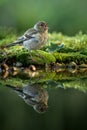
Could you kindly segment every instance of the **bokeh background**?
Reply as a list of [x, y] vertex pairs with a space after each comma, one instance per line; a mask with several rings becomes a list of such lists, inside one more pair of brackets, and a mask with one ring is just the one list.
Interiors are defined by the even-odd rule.
[[35, 24], [36, 22], [40, 20], [46, 20], [50, 28], [50, 32], [56, 31], [57, 32], [61, 32], [64, 34], [70, 35], [74, 35], [80, 31], [81, 31], [84, 33], [86, 33], [87, 27], [87, 0], [0, 0], [0, 26], [8, 26], [16, 28], [19, 31], [24, 31]]

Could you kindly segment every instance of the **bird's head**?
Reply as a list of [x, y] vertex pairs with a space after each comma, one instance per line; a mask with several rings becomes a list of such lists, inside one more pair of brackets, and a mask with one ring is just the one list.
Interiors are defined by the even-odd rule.
[[35, 29], [42, 32], [48, 31], [48, 27], [46, 22], [44, 21], [40, 21], [38, 22], [34, 25], [34, 29]]
[[46, 112], [47, 108], [48, 110], [48, 105], [44, 103], [41, 103], [37, 104], [33, 106], [34, 110], [38, 112], [38, 113], [42, 113]]

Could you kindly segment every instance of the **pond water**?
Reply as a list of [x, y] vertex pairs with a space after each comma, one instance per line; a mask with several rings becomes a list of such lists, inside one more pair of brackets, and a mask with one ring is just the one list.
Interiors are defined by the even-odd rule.
[[39, 71], [35, 72], [28, 72], [28, 69], [26, 74], [26, 71], [20, 72], [19, 74], [15, 75], [9, 74], [6, 78], [6, 74], [1, 74], [0, 77], [0, 130], [35, 130], [33, 129], [42, 130], [68, 130], [83, 129], [81, 130], [87, 129], [87, 73], [86, 71], [73, 73], [69, 72]]

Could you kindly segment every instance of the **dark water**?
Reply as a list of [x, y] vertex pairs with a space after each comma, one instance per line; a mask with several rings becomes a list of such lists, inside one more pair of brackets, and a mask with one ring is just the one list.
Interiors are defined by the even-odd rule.
[[49, 72], [45, 72], [43, 73], [35, 77], [35, 76], [31, 78], [29, 74], [29, 76], [21, 74], [18, 76], [8, 76], [8, 78], [3, 78], [2, 74], [1, 76], [0, 85], [0, 130], [37, 130], [59, 130], [86, 130], [87, 128], [87, 80], [86, 73], [82, 74], [82, 73], [73, 74], [69, 73], [68, 74], [64, 73], [59, 73]]

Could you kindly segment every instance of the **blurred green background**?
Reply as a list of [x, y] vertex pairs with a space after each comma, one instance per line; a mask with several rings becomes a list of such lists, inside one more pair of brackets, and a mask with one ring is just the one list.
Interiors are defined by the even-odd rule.
[[87, 0], [0, 0], [0, 26], [10, 26], [15, 28], [19, 31], [23, 31], [34, 25], [37, 21], [42, 20], [48, 21], [47, 22], [50, 28], [50, 32], [54, 31], [61, 32], [64, 34], [73, 35], [81, 31], [85, 33], [86, 33], [87, 27]]

